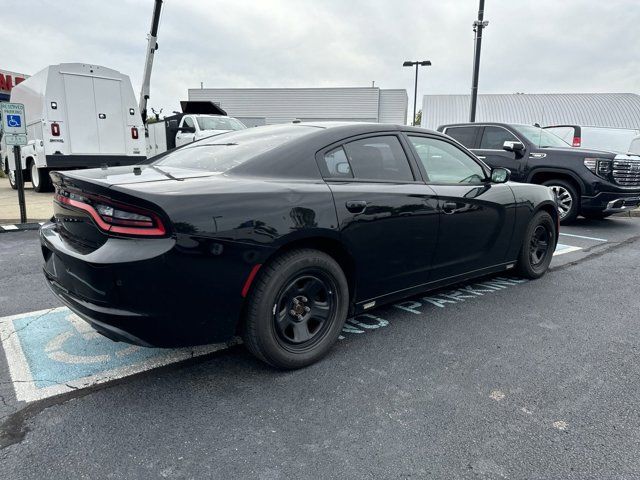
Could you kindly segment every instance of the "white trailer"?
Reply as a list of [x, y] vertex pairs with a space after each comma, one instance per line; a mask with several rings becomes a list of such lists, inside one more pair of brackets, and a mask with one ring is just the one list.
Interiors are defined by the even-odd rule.
[[[51, 188], [49, 170], [59, 170], [136, 164], [146, 159], [144, 126], [129, 77], [114, 70], [100, 66], [78, 63], [67, 63], [47, 67], [13, 88], [11, 94], [11, 102], [24, 103], [27, 129], [28, 145], [21, 147], [21, 161], [24, 169], [23, 178], [32, 181], [35, 191], [45, 191]], [[12, 187], [16, 189], [14, 157], [4, 144], [2, 150], [3, 167], [7, 173]]]

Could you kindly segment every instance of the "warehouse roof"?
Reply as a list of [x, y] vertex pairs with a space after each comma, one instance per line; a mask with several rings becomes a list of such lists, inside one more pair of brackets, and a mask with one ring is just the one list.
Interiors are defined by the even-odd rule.
[[[478, 94], [476, 121], [485, 121], [547, 125], [558, 124], [574, 124], [604, 127], [633, 128], [640, 128], [640, 95], [629, 93], [582, 93], [578, 94]], [[434, 129], [443, 124], [466, 122], [469, 117], [470, 95], [425, 95], [423, 99], [423, 127]]]

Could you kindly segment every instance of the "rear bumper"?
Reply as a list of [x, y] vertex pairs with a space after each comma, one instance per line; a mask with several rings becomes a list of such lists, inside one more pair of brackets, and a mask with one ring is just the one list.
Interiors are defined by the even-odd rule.
[[607, 213], [617, 213], [636, 208], [640, 206], [640, 188], [636, 191], [626, 192], [602, 192], [595, 196], [582, 198], [582, 211], [591, 211]]
[[253, 264], [246, 263], [246, 246], [227, 244], [217, 249], [210, 248], [211, 239], [181, 238], [141, 239], [109, 238], [106, 243], [90, 253], [83, 253], [77, 250], [57, 232], [55, 223], [47, 223], [40, 229], [40, 237], [44, 260], [44, 276], [52, 292], [67, 306], [101, 333], [111, 339], [145, 346], [164, 347], [190, 346], [228, 340], [235, 335], [244, 300], [240, 292]]
[[114, 341], [120, 341], [141, 346], [148, 347], [158, 346], [157, 342], [149, 343], [148, 335], [143, 332], [142, 334], [147, 340], [138, 337], [127, 331], [114, 325], [123, 323], [128, 324], [137, 323], [144, 330], [149, 330], [153, 328], [148, 319], [141, 322], [140, 315], [130, 312], [125, 312], [98, 306], [82, 300], [72, 294], [54, 280], [48, 275], [46, 270], [43, 270], [48, 285], [52, 292], [68, 307], [75, 313], [93, 327], [97, 332]]

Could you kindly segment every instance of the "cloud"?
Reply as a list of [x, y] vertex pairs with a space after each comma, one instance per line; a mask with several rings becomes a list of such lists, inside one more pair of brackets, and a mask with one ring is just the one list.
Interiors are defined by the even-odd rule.
[[[477, 13], [477, 0], [434, 1], [336, 0], [166, 0], [159, 32], [159, 45], [152, 77], [150, 105], [170, 111], [178, 108], [178, 100], [186, 98], [188, 88], [198, 87], [202, 81], [206, 87], [353, 86], [370, 85], [374, 79], [379, 87], [413, 90], [413, 72], [401, 66], [405, 59], [430, 59], [434, 65], [420, 70], [419, 93], [467, 93], [470, 89], [473, 43], [472, 23]], [[640, 16], [637, 0], [610, 0], [605, 3], [586, 0], [515, 2], [511, 0], [486, 0], [485, 17], [490, 22], [483, 39], [480, 93], [637, 91], [640, 84], [640, 37], [637, 33]], [[20, 9], [3, 10], [3, 62], [0, 68], [32, 74], [50, 64], [73, 61], [101, 64], [130, 75], [137, 95], [139, 89], [153, 0], [116, 0], [109, 2], [70, 0], [59, 2], [22, 0]]]

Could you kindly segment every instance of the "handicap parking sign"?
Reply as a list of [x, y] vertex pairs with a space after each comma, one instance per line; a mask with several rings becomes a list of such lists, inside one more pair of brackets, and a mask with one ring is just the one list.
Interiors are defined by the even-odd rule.
[[13, 128], [17, 128], [21, 127], [22, 122], [21, 121], [21, 117], [18, 115], [7, 115], [7, 126]]
[[24, 105], [19, 103], [0, 103], [0, 117], [2, 121], [2, 128], [5, 134], [11, 135], [16, 134], [26, 134], [25, 113]]

